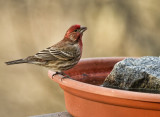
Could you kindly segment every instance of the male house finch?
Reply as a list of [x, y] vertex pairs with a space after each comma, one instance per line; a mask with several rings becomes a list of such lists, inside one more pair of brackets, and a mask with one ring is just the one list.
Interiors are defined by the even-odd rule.
[[34, 64], [46, 67], [50, 69], [51, 69], [56, 72], [53, 76], [57, 74], [66, 75], [63, 71], [67, 70], [73, 67], [77, 64], [81, 57], [82, 53], [82, 46], [83, 48], [82, 40], [82, 36], [84, 31], [87, 30], [87, 27], [82, 27], [79, 25], [72, 25], [67, 31], [63, 39], [64, 40], [62, 40], [56, 44], [41, 51], [32, 56], [29, 56], [23, 59], [20, 59], [12, 61], [6, 62], [7, 65], [17, 64], [26, 63]]

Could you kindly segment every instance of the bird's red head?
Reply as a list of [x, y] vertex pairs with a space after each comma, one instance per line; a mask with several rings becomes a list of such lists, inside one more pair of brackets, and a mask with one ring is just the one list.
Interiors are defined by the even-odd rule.
[[87, 27], [81, 27], [81, 26], [77, 24], [78, 25], [74, 25], [70, 27], [67, 31], [65, 35], [65, 38], [67, 38], [73, 41], [75, 41], [82, 38], [83, 33], [86, 29], [87, 31]]

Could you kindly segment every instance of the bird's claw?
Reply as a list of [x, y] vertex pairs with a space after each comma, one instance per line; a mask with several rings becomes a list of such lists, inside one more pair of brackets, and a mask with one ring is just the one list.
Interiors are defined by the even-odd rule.
[[67, 78], [72, 79], [70, 76], [65, 74], [66, 75], [62, 77], [61, 80], [62, 82], [62, 80]]
[[58, 72], [56, 72], [56, 73], [52, 75], [52, 80], [54, 76], [62, 73]]
[[62, 75], [63, 75], [63, 78], [62, 76], [61, 81], [66, 78], [72, 79], [70, 76], [62, 72], [56, 72], [56, 73], [52, 75], [52, 80], [54, 76], [59, 74]]

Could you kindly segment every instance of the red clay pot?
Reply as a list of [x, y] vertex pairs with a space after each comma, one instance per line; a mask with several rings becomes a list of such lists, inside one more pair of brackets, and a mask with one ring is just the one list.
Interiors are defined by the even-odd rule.
[[[113, 58], [110, 57], [106, 58], [100, 58], [82, 59], [77, 66], [65, 72], [68, 74], [74, 79], [76, 79], [77, 80], [68, 79], [64, 79], [61, 81], [62, 76], [61, 75], [57, 75], [52, 79], [56, 82], [59, 83], [60, 87], [64, 90], [64, 92], [66, 107], [69, 113], [76, 117], [160, 117], [160, 94], [153, 94], [136, 92], [120, 90], [108, 88], [101, 87], [95, 85], [100, 85], [113, 68], [114, 64], [121, 60], [125, 59], [123, 58], [115, 57]], [[53, 73], [52, 71], [49, 71], [49, 77], [51, 78]]]

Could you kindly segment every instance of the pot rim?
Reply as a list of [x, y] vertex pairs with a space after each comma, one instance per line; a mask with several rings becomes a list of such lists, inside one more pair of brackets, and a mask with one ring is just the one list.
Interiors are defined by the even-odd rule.
[[[160, 94], [153, 94], [149, 93], [137, 92], [122, 90], [109, 88], [103, 87], [98, 86], [89, 84], [74, 80], [70, 79], [65, 79], [61, 80], [62, 76], [60, 75], [58, 75], [52, 79], [52, 74], [54, 73], [56, 73], [50, 70], [48, 72], [48, 76], [54, 81], [58, 83], [60, 85], [74, 89], [82, 91], [88, 93], [96, 94], [97, 95], [113, 97], [118, 98], [133, 100], [139, 101], [154, 102], [159, 102], [160, 104]], [[108, 59], [115, 59], [128, 58], [126, 57], [99, 57], [95, 58], [89, 58], [81, 59], [80, 62], [82, 62], [90, 60]]]

